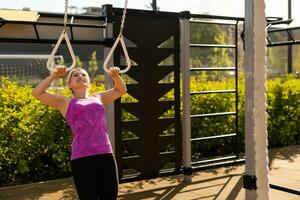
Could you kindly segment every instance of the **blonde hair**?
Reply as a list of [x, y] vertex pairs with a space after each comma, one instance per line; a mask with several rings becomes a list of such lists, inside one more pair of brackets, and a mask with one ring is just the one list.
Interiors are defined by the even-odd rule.
[[89, 82], [90, 80], [90, 78], [88, 73], [85, 69], [77, 67], [77, 68], [72, 69], [68, 74], [66, 78], [66, 84], [68, 85], [72, 76], [73, 72], [77, 70], [80, 70], [86, 72], [86, 73], [88, 76]]
[[68, 73], [68, 74], [66, 78], [66, 85], [72, 92], [73, 93], [72, 89], [69, 87], [69, 85], [72, 75], [74, 71], [79, 70], [84, 71], [87, 75], [89, 81], [90, 83], [90, 78], [88, 73], [85, 69], [77, 67], [73, 69]]

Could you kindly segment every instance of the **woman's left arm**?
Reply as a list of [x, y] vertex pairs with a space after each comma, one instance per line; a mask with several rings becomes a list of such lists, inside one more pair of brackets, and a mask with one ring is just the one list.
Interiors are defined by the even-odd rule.
[[120, 69], [117, 67], [112, 67], [108, 70], [110, 70], [109, 74], [112, 79], [114, 84], [114, 88], [110, 89], [100, 93], [99, 94], [101, 97], [102, 103], [105, 105], [109, 104], [123, 95], [125, 95], [127, 90], [126, 85], [119, 74]]

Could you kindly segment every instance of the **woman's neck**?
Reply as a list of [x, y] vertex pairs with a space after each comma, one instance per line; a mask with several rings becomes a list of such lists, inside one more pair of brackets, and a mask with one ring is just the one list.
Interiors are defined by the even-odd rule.
[[74, 97], [78, 99], [83, 99], [88, 98], [89, 94], [87, 90], [78, 90], [74, 92]]

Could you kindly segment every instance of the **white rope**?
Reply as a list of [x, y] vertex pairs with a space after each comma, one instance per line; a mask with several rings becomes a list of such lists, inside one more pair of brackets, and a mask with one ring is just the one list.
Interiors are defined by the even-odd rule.
[[264, 1], [260, 0], [255, 0], [254, 5], [254, 71], [254, 116], [255, 158], [255, 168], [257, 180], [257, 196], [259, 200], [269, 200], [269, 172], [268, 163], [269, 163], [267, 146], [268, 146], [267, 130], [266, 97], [266, 79], [267, 81], [266, 56], [267, 51], [266, 48], [266, 29], [265, 12], [265, 5]]
[[115, 50], [119, 42], [121, 43], [122, 50], [123, 50], [127, 65], [127, 66], [124, 70], [120, 70], [120, 73], [125, 73], [129, 70], [131, 66], [131, 62], [126, 47], [123, 37], [123, 35], [122, 35], [125, 22], [126, 14], [127, 12], [128, 0], [125, 0], [125, 5], [123, 11], [119, 34], [117, 38], [109, 52], [108, 55], [105, 60], [103, 65], [103, 69], [108, 73], [109, 73], [108, 65], [107, 67], [109, 61], [112, 57]]
[[64, 27], [62, 32], [57, 42], [48, 59], [47, 63], [47, 67], [49, 71], [55, 71], [55, 61], [54, 63], [55, 54], [57, 51], [63, 39], [65, 39], [66, 43], [72, 59], [72, 65], [68, 67], [67, 66], [67, 71], [69, 71], [73, 69], [76, 65], [76, 57], [75, 55], [69, 39], [67, 31], [67, 20], [68, 4], [68, 0], [65, 0], [64, 20]]

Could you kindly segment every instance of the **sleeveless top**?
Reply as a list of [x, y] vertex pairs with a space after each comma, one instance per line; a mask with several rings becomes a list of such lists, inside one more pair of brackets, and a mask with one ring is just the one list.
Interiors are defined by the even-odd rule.
[[107, 130], [106, 123], [106, 119], [105, 108], [100, 99], [100, 97], [89, 97], [85, 99], [77, 99], [75, 98], [71, 99], [66, 113], [66, 120], [68, 124], [71, 128], [73, 140], [72, 145], [71, 160], [88, 156], [99, 154], [113, 153]]

